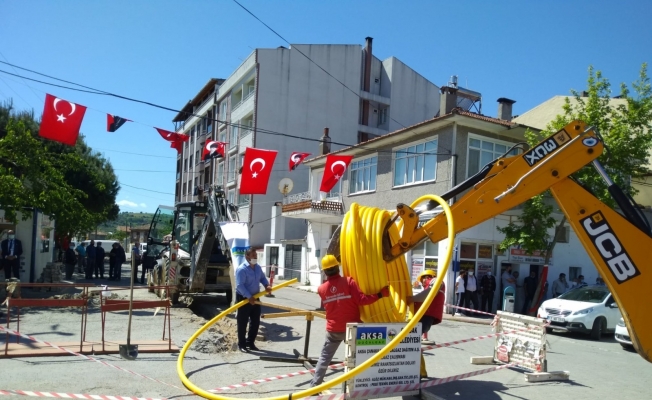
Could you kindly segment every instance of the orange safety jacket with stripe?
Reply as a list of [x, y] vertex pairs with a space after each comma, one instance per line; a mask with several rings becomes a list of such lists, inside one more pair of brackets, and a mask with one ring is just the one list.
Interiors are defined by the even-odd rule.
[[326, 311], [327, 331], [339, 333], [346, 332], [346, 323], [360, 322], [360, 306], [368, 305], [373, 303], [378, 300], [378, 294], [368, 295], [361, 292], [359, 287], [355, 281], [349, 277], [343, 277], [339, 274], [328, 277], [326, 282], [319, 286], [318, 292], [323, 301], [323, 305]]

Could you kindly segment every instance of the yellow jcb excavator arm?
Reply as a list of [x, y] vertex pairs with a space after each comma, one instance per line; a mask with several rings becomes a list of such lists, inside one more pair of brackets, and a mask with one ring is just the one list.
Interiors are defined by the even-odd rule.
[[[456, 234], [517, 206], [549, 188], [617, 302], [627, 326], [633, 343], [639, 354], [652, 363], [652, 303], [645, 298], [652, 285], [651, 255], [652, 241], [650, 229], [618, 188], [610, 180], [596, 160], [603, 152], [603, 144], [599, 136], [583, 122], [575, 121], [521, 155], [500, 158], [488, 165], [476, 175], [448, 192], [449, 198], [458, 194], [463, 196], [451, 206]], [[435, 243], [447, 237], [446, 219], [442, 213], [418, 228], [419, 214], [405, 204], [398, 204], [396, 216], [403, 220], [403, 229], [400, 240], [393, 247], [387, 234], [383, 241], [383, 254], [386, 261], [394, 259], [428, 239]], [[625, 217], [604, 204], [568, 176], [590, 163], [594, 164], [608, 184]]]

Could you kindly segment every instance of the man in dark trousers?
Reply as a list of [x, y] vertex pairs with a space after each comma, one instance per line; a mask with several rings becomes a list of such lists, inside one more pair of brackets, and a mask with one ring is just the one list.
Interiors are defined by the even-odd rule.
[[537, 287], [537, 279], [535, 271], [530, 271], [530, 276], [525, 278], [523, 286], [524, 286], [525, 296], [524, 303], [521, 312], [521, 314], [527, 315], [528, 310], [531, 306]]
[[[263, 284], [268, 293], [271, 293], [271, 287], [262, 269], [257, 263], [257, 254], [255, 248], [249, 248], [245, 254], [246, 261], [238, 267], [235, 274], [236, 278], [236, 303], [241, 301], [247, 299], [248, 303], [237, 310], [238, 345], [240, 352], [249, 352], [249, 350], [259, 350], [254, 343], [257, 336], [260, 322], [261, 310], [261, 305], [255, 301], [254, 295], [260, 292], [260, 284]], [[247, 326], [249, 323], [249, 330], [247, 335]]]
[[20, 257], [23, 252], [21, 240], [16, 239], [14, 230], [9, 230], [7, 238], [0, 243], [0, 247], [2, 254], [2, 261], [4, 265], [4, 271], [5, 279], [9, 279], [12, 277], [19, 279], [20, 265]]
[[97, 242], [96, 251], [95, 277], [95, 278], [99, 278], [104, 279], [104, 261], [106, 254], [101, 244], [101, 242]]
[[482, 278], [480, 283], [481, 291], [481, 311], [492, 313], [494, 294], [497, 286], [496, 279], [490, 270]]
[[124, 250], [118, 242], [114, 242], [112, 246], [112, 250], [110, 252], [110, 259], [109, 280], [120, 281], [121, 277], [121, 268], [122, 264], [126, 262], [126, 255]]
[[85, 279], [93, 279], [93, 272], [95, 268], [96, 264], [96, 249], [94, 240], [91, 240], [89, 245], [87, 246], [86, 253], [87, 259], [85, 275]]
[[389, 288], [384, 286], [378, 294], [367, 295], [361, 292], [360, 288], [351, 277], [341, 277], [337, 259], [332, 255], [327, 255], [322, 258], [322, 269], [328, 280], [319, 286], [318, 291], [326, 311], [326, 339], [316, 366], [314, 376], [309, 386], [317, 386], [321, 384], [330, 363], [341, 342], [345, 339], [347, 323], [360, 322], [360, 306], [372, 304], [379, 299], [390, 295]]

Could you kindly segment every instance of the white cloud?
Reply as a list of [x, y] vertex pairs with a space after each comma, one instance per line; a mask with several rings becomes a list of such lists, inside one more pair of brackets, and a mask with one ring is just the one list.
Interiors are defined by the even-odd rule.
[[148, 206], [144, 203], [140, 203], [140, 205], [139, 203], [140, 207], [145, 208]]
[[137, 203], [124, 199], [126, 200], [121, 200], [115, 203], [122, 207], [134, 208], [138, 208], [138, 204]]

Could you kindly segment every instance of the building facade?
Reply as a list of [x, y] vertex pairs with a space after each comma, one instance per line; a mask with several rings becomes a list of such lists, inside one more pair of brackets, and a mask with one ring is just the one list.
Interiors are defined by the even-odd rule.
[[[523, 140], [527, 126], [511, 122], [511, 100], [499, 98], [499, 114], [504, 118], [492, 118], [447, 106], [447, 88], [443, 88], [440, 116], [356, 146], [338, 150], [332, 153], [354, 156], [347, 172], [334, 191], [323, 200], [318, 192], [326, 157], [321, 156], [305, 161], [310, 168], [310, 188], [308, 192], [288, 196], [282, 206], [283, 219], [304, 219], [308, 225], [308, 234], [302, 249], [301, 279], [315, 288], [321, 283], [320, 260], [328, 248], [332, 234], [353, 202], [394, 211], [398, 203], [410, 204], [423, 194], [443, 194], [476, 173], [487, 163], [506, 153], [516, 154], [523, 150], [510, 148]], [[541, 273], [543, 260], [535, 256], [526, 256], [518, 249], [500, 252], [498, 246], [504, 237], [496, 228], [506, 226], [517, 217], [520, 211], [517, 207], [458, 234], [454, 243], [449, 244], [446, 240], [436, 243], [428, 241], [406, 254], [406, 261], [413, 281], [423, 269], [439, 269], [439, 256], [444, 254], [449, 245], [458, 249], [460, 268], [474, 270], [479, 279], [490, 270], [498, 277], [505, 263], [512, 263], [514, 270], [520, 272], [519, 285], [531, 270]], [[588, 281], [598, 276], [587, 254], [571, 231], [567, 229], [565, 236], [555, 248], [548, 278], [550, 284], [561, 271], [573, 276], [583, 273]], [[458, 274], [450, 267], [445, 278], [448, 302], [454, 302], [454, 279]], [[422, 214], [422, 222], [433, 217], [431, 212]], [[493, 309], [498, 306], [499, 296], [495, 295]]]
[[[276, 222], [275, 204], [284, 198], [277, 187], [281, 178], [292, 178], [295, 193], [309, 190], [310, 179], [304, 166], [290, 173], [287, 161], [292, 152], [314, 152], [326, 126], [334, 150], [356, 144], [434, 117], [439, 109], [439, 88], [396, 58], [381, 60], [372, 55], [372, 38], [366, 38], [366, 45], [293, 45], [289, 48], [257, 49], [226, 79], [211, 79], [175, 118], [176, 131], [190, 136], [177, 160], [176, 201], [197, 201], [209, 183], [225, 187], [229, 201], [238, 205], [240, 218], [251, 223], [250, 242], [258, 248], [271, 241], [306, 239], [306, 224], [297, 218]], [[240, 196], [238, 189], [238, 174], [247, 146], [278, 151], [266, 195]], [[208, 137], [226, 143], [226, 157], [205, 162], [201, 161], [203, 146]]]

